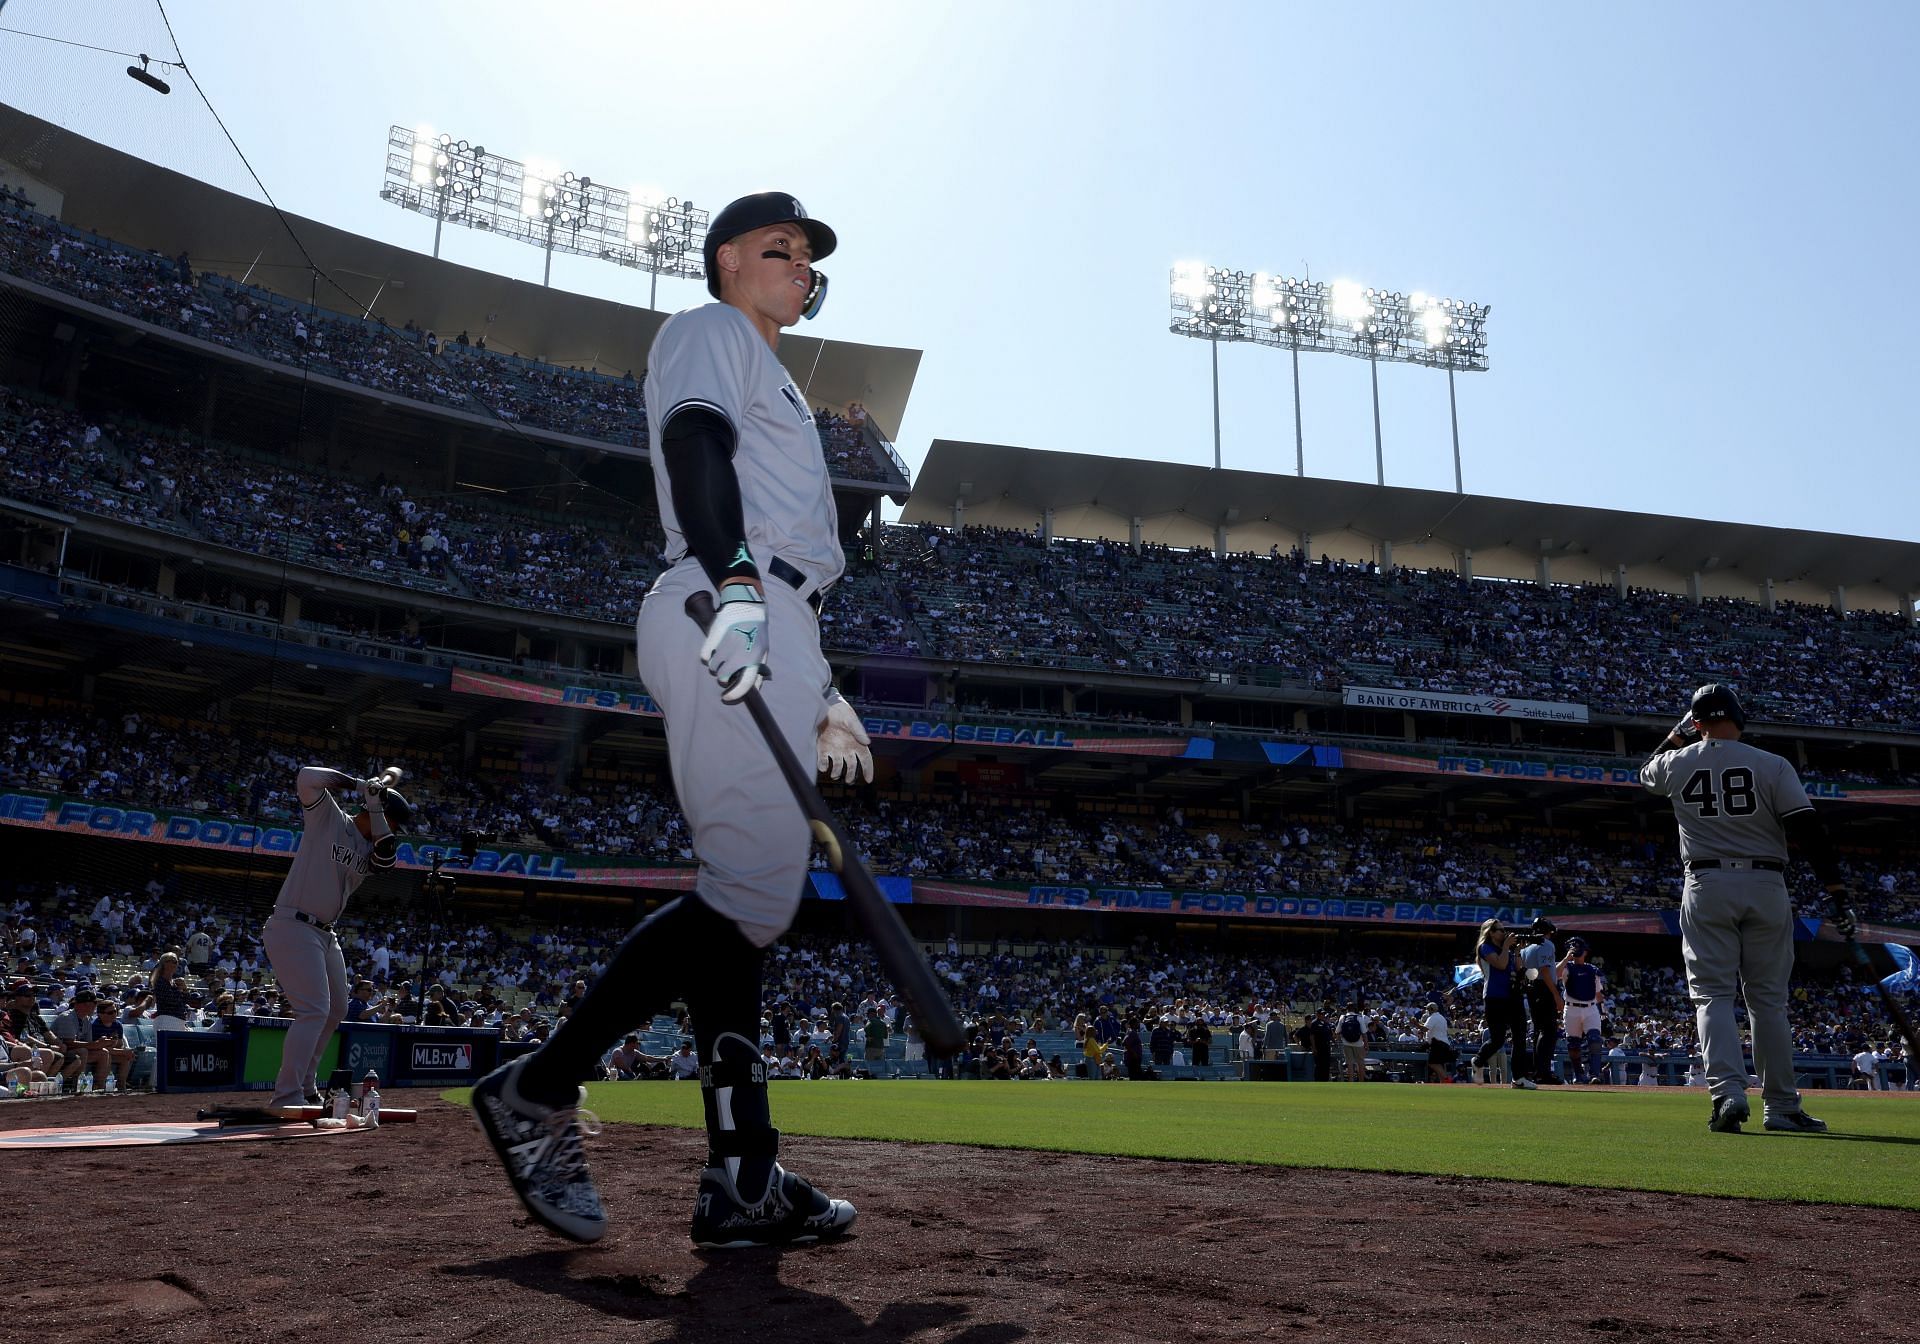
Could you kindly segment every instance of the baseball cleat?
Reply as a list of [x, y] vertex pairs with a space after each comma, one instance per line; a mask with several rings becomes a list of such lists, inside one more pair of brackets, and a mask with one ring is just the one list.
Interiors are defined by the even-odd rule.
[[826, 1196], [804, 1179], [775, 1164], [766, 1199], [751, 1207], [743, 1204], [724, 1167], [708, 1167], [702, 1172], [690, 1234], [696, 1245], [705, 1249], [738, 1249], [757, 1246], [806, 1244], [843, 1235], [854, 1223], [857, 1212], [851, 1203]]
[[1825, 1133], [1828, 1129], [1828, 1124], [1797, 1109], [1792, 1111], [1767, 1113], [1764, 1120], [1764, 1127], [1767, 1131], [1794, 1133]]
[[[523, 1056], [491, 1072], [473, 1087], [471, 1102], [476, 1120], [503, 1165], [510, 1183], [530, 1215], [549, 1229], [576, 1242], [596, 1242], [605, 1230], [605, 1215], [582, 1150], [582, 1137], [599, 1134], [599, 1119], [579, 1105], [553, 1108], [524, 1099], [515, 1085], [527, 1057]], [[579, 1089], [579, 1101], [585, 1100], [585, 1089]]]
[[1750, 1109], [1743, 1098], [1719, 1097], [1714, 1100], [1709, 1126], [1710, 1131], [1724, 1133], [1740, 1133], [1742, 1124], [1750, 1119]]
[[1514, 1090], [1537, 1090], [1537, 1085], [1532, 1079], [1525, 1077], [1518, 1077], [1511, 1081], [1510, 1088]]

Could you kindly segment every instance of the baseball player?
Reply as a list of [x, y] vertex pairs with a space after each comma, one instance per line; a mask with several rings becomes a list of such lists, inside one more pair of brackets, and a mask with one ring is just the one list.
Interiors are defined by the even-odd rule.
[[1598, 970], [1590, 964], [1590, 946], [1582, 936], [1574, 935], [1567, 940], [1567, 954], [1557, 966], [1556, 973], [1564, 1002], [1563, 1027], [1568, 1046], [1568, 1081], [1573, 1083], [1604, 1082], [1604, 1049], [1601, 1029], [1603, 982]]
[[[269, 1110], [286, 1114], [322, 1102], [316, 1075], [325, 1047], [347, 1013], [348, 984], [342, 951], [333, 927], [351, 894], [373, 869], [391, 868], [398, 848], [388, 818], [404, 826], [412, 815], [408, 801], [393, 788], [402, 772], [394, 766], [366, 781], [320, 766], [301, 768], [295, 785], [305, 813], [303, 839], [262, 932], [262, 943], [294, 1019], [285, 1039], [282, 1060]], [[359, 797], [363, 808], [350, 818], [329, 790]]]
[[[810, 1242], [846, 1233], [856, 1211], [779, 1166], [759, 1042], [763, 950], [791, 925], [806, 884], [811, 831], [741, 700], [757, 687], [797, 757], [809, 749], [832, 777], [873, 777], [867, 735], [850, 707], [831, 689], [816, 622], [823, 594], [845, 568], [835, 508], [814, 415], [775, 354], [780, 331], [817, 311], [827, 283], [813, 265], [835, 249], [836, 236], [788, 194], [769, 192], [734, 200], [711, 221], [704, 257], [713, 303], [678, 313], [663, 325], [650, 352], [645, 386], [652, 462], [670, 566], [647, 595], [637, 621], [639, 672], [664, 714], [673, 781], [701, 864], [694, 891], [662, 907], [631, 932], [604, 973], [544, 1048], [494, 1071], [472, 1093], [476, 1115], [531, 1216], [563, 1236], [588, 1243], [603, 1235], [605, 1217], [581, 1149], [583, 1088], [606, 1048], [678, 998], [691, 1008], [709, 1144], [691, 1225], [692, 1240], [707, 1249]], [[716, 596], [717, 614], [704, 632], [688, 621], [683, 603], [702, 589]]]
[[1756, 1069], [1761, 1079], [1766, 1130], [1796, 1133], [1823, 1133], [1828, 1126], [1804, 1112], [1794, 1082], [1793, 1045], [1786, 1011], [1795, 924], [1784, 877], [1790, 836], [1806, 853], [1834, 906], [1836, 922], [1850, 935], [1853, 922], [1830, 841], [1793, 768], [1784, 759], [1741, 741], [1747, 715], [1733, 688], [1716, 682], [1698, 688], [1685, 715], [1640, 770], [1642, 785], [1673, 803], [1686, 875], [1681, 910], [1682, 951], [1713, 1103], [1709, 1129], [1737, 1133], [1750, 1115], [1746, 1073], [1733, 996], [1743, 982]]

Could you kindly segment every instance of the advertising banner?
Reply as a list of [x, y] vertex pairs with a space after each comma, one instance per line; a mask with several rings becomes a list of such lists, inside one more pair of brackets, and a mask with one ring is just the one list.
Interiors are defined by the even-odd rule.
[[1570, 723], [1588, 723], [1589, 707], [1580, 704], [1540, 701], [1504, 696], [1459, 694], [1433, 691], [1343, 686], [1343, 703], [1348, 706], [1418, 713], [1462, 714]]

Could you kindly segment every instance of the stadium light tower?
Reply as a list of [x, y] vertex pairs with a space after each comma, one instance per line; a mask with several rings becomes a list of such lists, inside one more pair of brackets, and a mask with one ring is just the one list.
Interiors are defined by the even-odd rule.
[[546, 253], [545, 283], [550, 283], [552, 255], [557, 252], [594, 257], [651, 273], [650, 306], [656, 301], [659, 275], [704, 280], [704, 242], [710, 215], [689, 201], [656, 193], [633, 193], [603, 186], [587, 176], [508, 159], [423, 126], [411, 130], [394, 125], [390, 130], [382, 200], [435, 218], [434, 256], [438, 256], [442, 225], [451, 222], [540, 247]]
[[1485, 371], [1488, 367], [1485, 325], [1490, 306], [1416, 293], [1409, 295], [1337, 280], [1331, 284], [1184, 262], [1173, 266], [1170, 290], [1172, 332], [1211, 341], [1214, 352], [1215, 465], [1220, 464], [1217, 346], [1221, 340], [1250, 342], [1292, 352], [1296, 433], [1296, 474], [1305, 475], [1298, 360], [1301, 349], [1365, 357], [1370, 365], [1378, 483], [1384, 486], [1384, 455], [1378, 392], [1378, 364], [1382, 361], [1420, 364], [1447, 370], [1457, 493], [1464, 493], [1454, 381], [1454, 371]]

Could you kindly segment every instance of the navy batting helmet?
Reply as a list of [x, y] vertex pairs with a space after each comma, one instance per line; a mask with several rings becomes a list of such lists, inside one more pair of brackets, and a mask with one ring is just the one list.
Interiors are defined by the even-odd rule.
[[[720, 296], [717, 257], [720, 246], [744, 234], [782, 223], [797, 223], [807, 237], [815, 263], [832, 254], [837, 244], [837, 236], [829, 226], [809, 217], [804, 207], [795, 197], [783, 192], [767, 191], [739, 198], [726, 206], [711, 220], [705, 239], [703, 255], [709, 293], [717, 300]], [[824, 301], [827, 278], [816, 270], [804, 315], [809, 318], [815, 315]]]
[[1709, 683], [1698, 688], [1691, 701], [1690, 714], [1697, 725], [1722, 720], [1731, 721], [1736, 729], [1744, 729], [1747, 719], [1744, 707], [1732, 687], [1721, 683]]
[[392, 788], [384, 789], [383, 805], [390, 828], [396, 832], [412, 824], [414, 809], [410, 802], [398, 791]]

